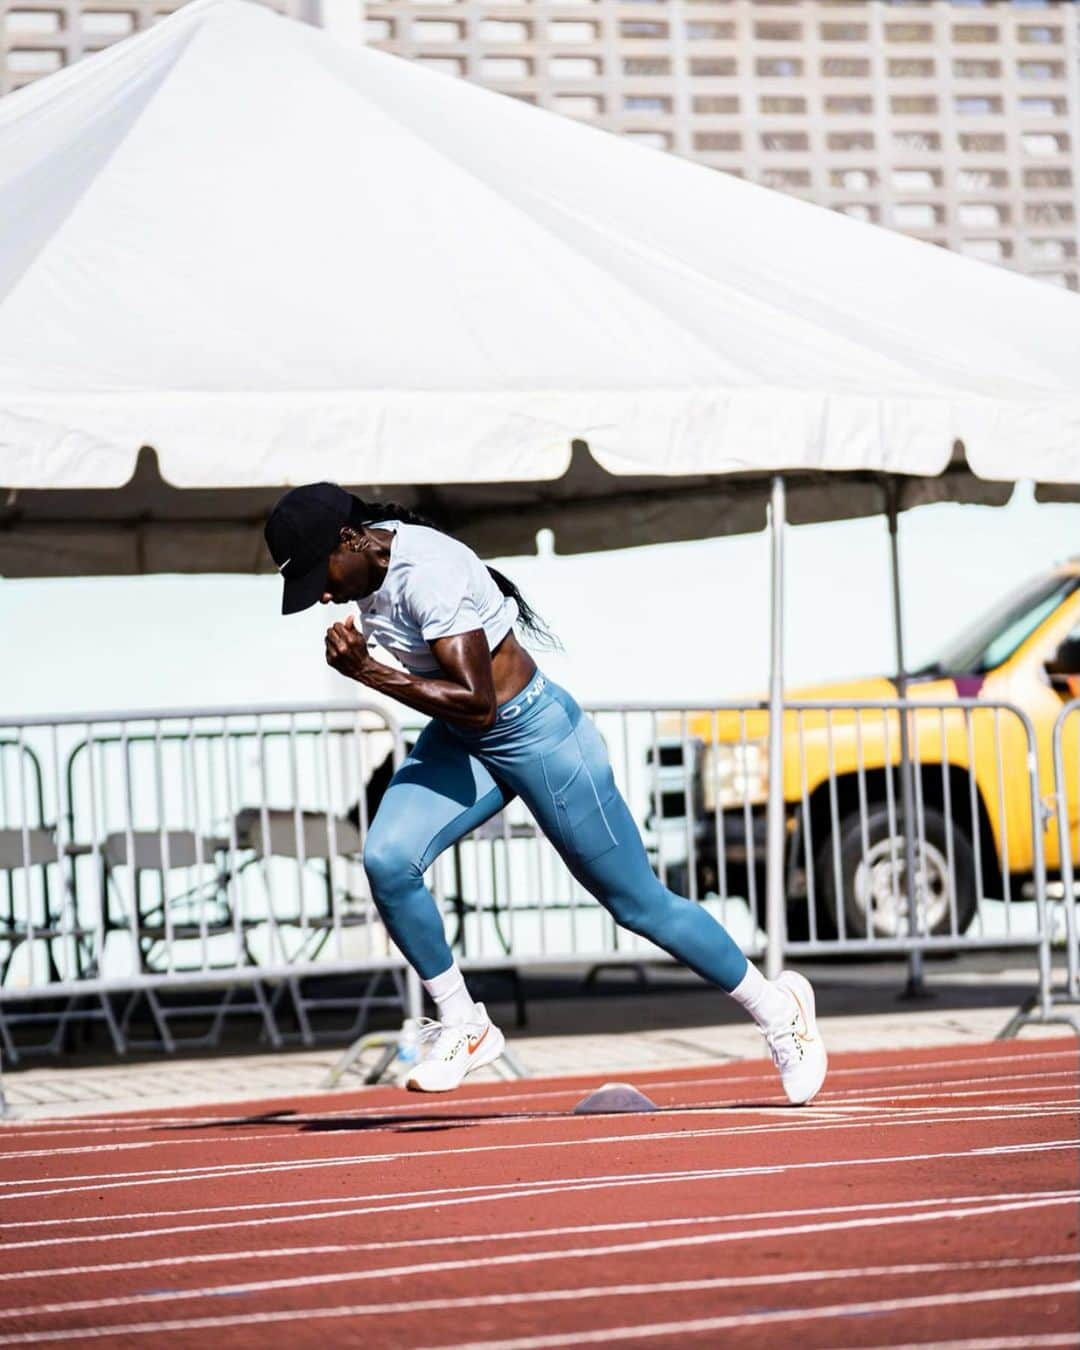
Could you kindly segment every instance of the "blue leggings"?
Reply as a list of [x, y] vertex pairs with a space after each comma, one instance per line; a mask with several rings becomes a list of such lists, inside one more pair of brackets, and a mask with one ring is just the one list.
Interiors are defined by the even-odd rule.
[[748, 962], [728, 933], [704, 908], [667, 890], [653, 873], [634, 820], [616, 786], [603, 739], [569, 693], [537, 673], [523, 691], [500, 708], [494, 728], [474, 733], [437, 720], [428, 724], [393, 779], [371, 825], [365, 845], [364, 862], [378, 909], [394, 942], [423, 979], [431, 979], [454, 963], [436, 902], [423, 882], [424, 873], [443, 851], [520, 796], [573, 875], [626, 928], [648, 939], [729, 992], [744, 976]]

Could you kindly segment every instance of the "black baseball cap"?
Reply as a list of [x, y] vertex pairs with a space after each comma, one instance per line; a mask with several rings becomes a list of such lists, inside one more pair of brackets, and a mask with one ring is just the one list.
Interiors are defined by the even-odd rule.
[[274, 506], [266, 523], [264, 534], [268, 548], [284, 580], [282, 614], [301, 612], [318, 602], [328, 587], [328, 558], [339, 544], [341, 527], [348, 525], [357, 499], [342, 487], [327, 481], [295, 487], [283, 495]]

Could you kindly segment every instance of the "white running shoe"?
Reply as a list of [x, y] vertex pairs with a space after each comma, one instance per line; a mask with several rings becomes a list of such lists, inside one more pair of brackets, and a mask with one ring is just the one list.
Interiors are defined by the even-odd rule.
[[423, 1019], [420, 1029], [420, 1044], [422, 1057], [406, 1078], [405, 1085], [410, 1091], [441, 1092], [456, 1089], [470, 1072], [492, 1062], [502, 1054], [505, 1044], [503, 1033], [492, 1023], [483, 1004], [475, 1004], [475, 1017], [465, 1023], [449, 1025]]
[[814, 993], [809, 981], [795, 971], [782, 971], [774, 983], [791, 993], [795, 1006], [792, 1019], [766, 1031], [765, 1037], [789, 1101], [794, 1105], [809, 1104], [819, 1091], [826, 1077], [827, 1059], [825, 1048], [817, 1029]]

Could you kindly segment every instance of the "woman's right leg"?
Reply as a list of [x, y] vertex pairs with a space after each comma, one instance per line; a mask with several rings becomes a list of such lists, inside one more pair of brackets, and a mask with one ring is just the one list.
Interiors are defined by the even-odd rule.
[[426, 982], [449, 971], [454, 964], [436, 901], [424, 883], [424, 873], [444, 850], [502, 809], [513, 796], [440, 722], [433, 721], [423, 730], [415, 746], [395, 774], [371, 823], [364, 848], [364, 863], [379, 913], [396, 946]]

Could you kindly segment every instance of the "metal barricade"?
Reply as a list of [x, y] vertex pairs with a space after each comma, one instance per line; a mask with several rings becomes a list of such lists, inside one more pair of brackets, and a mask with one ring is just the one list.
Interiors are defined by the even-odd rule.
[[[51, 1000], [53, 1022], [94, 1015], [106, 1023], [118, 1051], [128, 1045], [132, 998], [145, 999], [164, 1046], [172, 1049], [164, 992], [209, 987], [246, 991], [270, 1041], [278, 1040], [275, 1010], [287, 990], [308, 1038], [297, 982], [304, 975], [366, 972], [398, 981], [387, 1002], [418, 1012], [418, 986], [403, 993], [403, 965], [375, 911], [360, 857], [370, 814], [406, 744], [400, 727], [373, 706], [338, 703], [249, 709], [198, 709], [25, 720], [0, 731], [0, 1043], [13, 1063], [12, 1006]], [[638, 823], [654, 870], [663, 883], [709, 910], [752, 959], [779, 940], [787, 957], [1017, 949], [1036, 957], [1039, 993], [1015, 1022], [1056, 1019], [1037, 744], [1029, 718], [1012, 705], [981, 700], [791, 701], [784, 710], [783, 793], [788, 930], [766, 933], [765, 888], [769, 717], [763, 701], [593, 705], [588, 709], [607, 745], [617, 783]], [[623, 929], [580, 886], [518, 801], [438, 857], [427, 875], [463, 968], [639, 966], [671, 960], [659, 947]], [[1061, 855], [1069, 939], [1069, 992], [1077, 993], [1074, 851]], [[1070, 811], [1063, 761], [1080, 700], [1064, 709], [1054, 741], [1059, 814]], [[908, 762], [901, 756], [901, 718], [907, 719]], [[1080, 766], [1072, 799], [1080, 802]]]
[[[24, 720], [0, 730], [0, 870], [6, 908], [0, 914], [0, 1038], [13, 1062], [12, 1021], [52, 1020], [61, 1036], [66, 1022], [87, 1015], [105, 1020], [118, 1051], [130, 1044], [127, 1025], [135, 995], [144, 998], [165, 1048], [173, 1048], [163, 990], [228, 988], [216, 1031], [237, 990], [246, 989], [272, 1043], [281, 1042], [273, 1009], [284, 988], [292, 992], [303, 1029], [306, 1015], [296, 982], [305, 975], [368, 971], [392, 974], [397, 984], [390, 1002], [401, 1005], [401, 958], [391, 946], [373, 905], [361, 859], [373, 783], [387, 780], [401, 756], [401, 730], [379, 708], [367, 704], [331, 703], [243, 709], [188, 709]], [[25, 1011], [34, 1002], [49, 1002], [50, 1011]]]
[[1080, 855], [1080, 698], [1066, 703], [1058, 715], [1053, 732], [1054, 792], [1057, 861], [1060, 878], [1055, 884], [1064, 920], [1064, 937], [1066, 948], [1066, 981], [1063, 997], [1055, 994], [1056, 1004], [1080, 1005], [1080, 923], [1077, 912], [1078, 901], [1076, 889], [1075, 861]]

